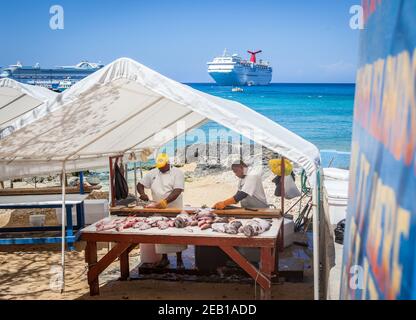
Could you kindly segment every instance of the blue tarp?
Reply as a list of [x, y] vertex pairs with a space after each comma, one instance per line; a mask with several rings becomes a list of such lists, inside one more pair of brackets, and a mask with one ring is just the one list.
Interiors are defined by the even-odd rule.
[[360, 65], [357, 75], [350, 173], [349, 200], [345, 235], [341, 291], [341, 299], [416, 299], [416, 108], [416, 0], [364, 0], [365, 27], [361, 34]]

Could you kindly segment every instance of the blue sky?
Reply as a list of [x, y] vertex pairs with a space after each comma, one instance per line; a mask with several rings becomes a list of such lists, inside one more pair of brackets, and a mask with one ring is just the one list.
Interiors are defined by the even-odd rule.
[[[38, 62], [45, 67], [76, 64], [83, 59], [108, 63], [122, 56], [130, 57], [176, 80], [184, 82], [212, 82], [206, 71], [206, 62], [222, 52], [224, 48], [247, 57], [246, 50], [263, 49], [261, 57], [271, 62], [274, 69], [273, 82], [354, 82], [358, 55], [358, 42], [359, 32], [349, 28], [349, 9], [351, 5], [358, 4], [361, 0], [254, 0], [250, 1], [216, 0], [151, 0], [86, 0], [82, 1], [70, 0], [20, 0], [0, 2], [0, 36], [2, 43], [0, 54], [0, 66], [12, 65], [18, 60], [28, 66]], [[64, 30], [53, 30], [49, 28], [50, 13], [49, 8], [56, 3], [64, 8]]]

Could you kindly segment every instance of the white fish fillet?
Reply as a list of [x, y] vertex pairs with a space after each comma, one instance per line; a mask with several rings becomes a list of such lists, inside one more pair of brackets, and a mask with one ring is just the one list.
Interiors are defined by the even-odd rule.
[[226, 223], [213, 223], [211, 226], [212, 230], [215, 232], [225, 233], [225, 227]]

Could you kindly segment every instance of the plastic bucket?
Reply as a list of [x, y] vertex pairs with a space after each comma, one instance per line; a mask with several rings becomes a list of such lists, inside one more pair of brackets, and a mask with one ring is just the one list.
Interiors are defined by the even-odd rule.
[[40, 227], [44, 226], [45, 222], [45, 215], [43, 214], [34, 214], [36, 215], [31, 215], [29, 218], [30, 225], [34, 227]]

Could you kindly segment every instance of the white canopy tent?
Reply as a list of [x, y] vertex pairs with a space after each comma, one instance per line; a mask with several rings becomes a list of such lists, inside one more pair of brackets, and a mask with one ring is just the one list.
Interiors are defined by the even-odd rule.
[[[51, 112], [0, 140], [0, 180], [15, 177], [55, 173], [62, 171], [78, 171], [107, 165], [109, 156], [120, 155], [149, 148], [158, 149], [174, 138], [207, 121], [212, 120], [280, 154], [304, 168], [314, 189], [313, 198], [316, 205], [318, 198], [320, 157], [319, 150], [312, 144], [267, 118], [239, 103], [206, 94], [167, 78], [152, 70], [128, 58], [122, 58], [117, 60], [79, 82], [53, 100], [49, 107]], [[314, 219], [314, 239], [315, 297], [317, 298], [319, 276], [318, 239], [318, 219]], [[315, 205], [315, 217], [319, 217], [316, 211]]]
[[57, 93], [42, 87], [23, 84], [8, 78], [0, 79], [0, 139], [5, 136], [42, 116], [46, 114], [49, 110], [49, 106], [56, 97]]

